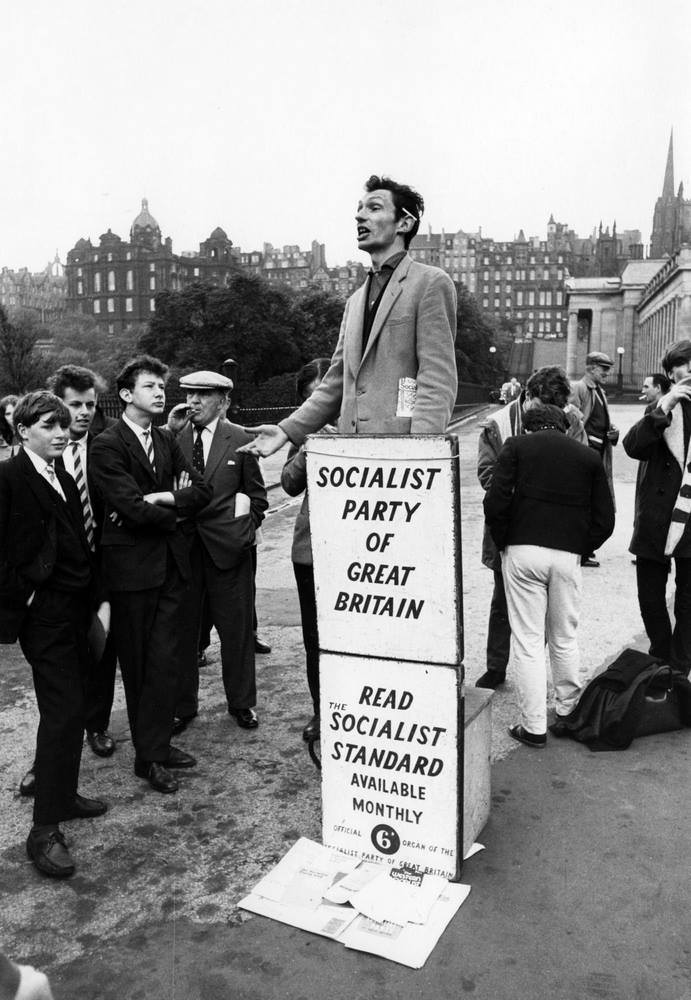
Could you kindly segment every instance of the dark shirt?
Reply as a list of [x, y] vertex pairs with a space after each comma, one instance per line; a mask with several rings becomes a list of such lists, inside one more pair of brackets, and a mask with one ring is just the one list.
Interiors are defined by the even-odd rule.
[[386, 260], [378, 271], [370, 269], [369, 273], [366, 304], [365, 317], [363, 328], [363, 340], [362, 351], [364, 355], [375, 316], [381, 299], [395, 269], [407, 254], [407, 251], [400, 251]]

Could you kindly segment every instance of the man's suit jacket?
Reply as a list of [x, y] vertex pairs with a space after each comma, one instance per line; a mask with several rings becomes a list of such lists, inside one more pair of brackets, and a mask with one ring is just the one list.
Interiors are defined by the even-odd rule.
[[[586, 430], [589, 419], [595, 406], [598, 385], [592, 378], [587, 372], [581, 380], [571, 383], [571, 394], [568, 401], [580, 410]], [[604, 449], [602, 453], [602, 458], [610, 491], [614, 497], [613, 474], [613, 461], [612, 452], [613, 442], [606, 438], [604, 444]], [[604, 388], [600, 388], [608, 423], [611, 427], [611, 421], [608, 403]]]
[[[104, 517], [101, 535], [101, 548], [105, 581], [110, 591], [132, 591], [161, 587], [165, 579], [168, 553], [172, 555], [183, 578], [189, 578], [189, 552], [191, 523], [178, 523], [178, 519], [192, 517], [208, 503], [212, 490], [189, 465], [176, 441], [167, 433], [153, 426], [152, 437], [156, 469], [155, 473], [136, 434], [121, 420], [97, 436], [92, 445], [89, 462], [93, 479], [104, 500]], [[148, 504], [143, 498], [146, 493], [169, 491], [175, 496], [175, 507]], [[190, 473], [192, 485], [176, 490], [176, 482], [182, 472]]]
[[[293, 443], [300, 444], [308, 434], [338, 420], [338, 433], [383, 434], [442, 433], [446, 431], [456, 399], [457, 381], [454, 344], [456, 332], [456, 293], [452, 280], [440, 269], [421, 264], [406, 255], [395, 269], [381, 298], [364, 354], [362, 350], [363, 329], [368, 282], [347, 300], [337, 346], [328, 372], [308, 400], [280, 425]], [[417, 393], [412, 416], [396, 416], [400, 381], [404, 377], [417, 382]]]
[[28, 600], [33, 592], [47, 581], [55, 568], [58, 550], [58, 521], [62, 520], [77, 544], [83, 548], [93, 568], [93, 561], [84, 530], [79, 495], [73, 479], [64, 469], [56, 468], [56, 475], [66, 497], [66, 503], [37, 471], [22, 448], [17, 455], [0, 465], [0, 642], [15, 642], [26, 612]]
[[502, 550], [508, 545], [534, 545], [585, 555], [595, 550], [611, 535], [614, 528], [614, 508], [601, 460], [593, 450], [557, 431], [549, 430], [508, 438], [501, 450], [484, 503], [485, 516], [497, 549]]
[[[233, 567], [254, 542], [255, 530], [261, 523], [268, 505], [265, 486], [257, 457], [248, 453], [238, 453], [237, 449], [253, 439], [242, 427], [222, 418], [216, 426], [204, 472], [204, 482], [213, 489], [211, 501], [196, 518], [196, 531], [217, 568], [223, 570]], [[189, 424], [180, 434], [178, 441], [186, 460], [192, 465], [193, 429]], [[250, 497], [250, 514], [235, 518], [235, 496], [239, 491]]]

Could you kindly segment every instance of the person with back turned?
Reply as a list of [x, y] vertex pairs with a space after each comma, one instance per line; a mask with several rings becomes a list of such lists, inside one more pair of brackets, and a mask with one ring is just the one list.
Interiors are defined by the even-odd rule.
[[485, 516], [501, 559], [511, 632], [511, 658], [516, 680], [521, 722], [508, 729], [511, 737], [535, 749], [546, 745], [546, 668], [544, 650], [546, 636], [554, 682], [557, 718], [550, 731], [560, 736], [564, 717], [572, 710], [584, 685], [576, 636], [581, 606], [581, 556], [609, 538], [614, 528], [614, 507], [601, 460], [589, 448], [566, 436], [567, 418], [561, 408], [550, 404], [528, 409], [523, 418], [524, 435], [509, 437], [501, 450], [484, 503]]

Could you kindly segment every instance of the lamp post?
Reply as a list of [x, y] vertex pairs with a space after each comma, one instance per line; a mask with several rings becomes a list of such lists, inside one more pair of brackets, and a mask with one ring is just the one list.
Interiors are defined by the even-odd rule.
[[236, 419], [239, 408], [238, 363], [232, 358], [226, 358], [221, 365], [222, 371], [233, 383], [233, 389], [231, 390], [229, 412]]
[[490, 360], [491, 365], [493, 370], [495, 369], [497, 348], [493, 345], [489, 346]]
[[617, 347], [618, 361], [617, 390], [617, 395], [620, 396], [623, 394], [623, 373], [622, 371], [623, 357], [625, 353], [625, 348], [621, 346]]

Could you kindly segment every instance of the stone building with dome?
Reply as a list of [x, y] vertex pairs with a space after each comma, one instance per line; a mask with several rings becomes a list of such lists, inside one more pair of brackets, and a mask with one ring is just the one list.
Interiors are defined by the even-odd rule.
[[128, 242], [109, 230], [101, 235], [97, 245], [82, 237], [68, 253], [65, 271], [67, 282], [67, 311], [88, 316], [96, 324], [114, 334], [130, 325], [147, 323], [155, 311], [155, 294], [163, 290], [180, 290], [197, 281], [223, 286], [241, 265], [240, 253], [222, 228], [218, 227], [200, 244], [198, 253], [174, 254], [171, 237], [162, 237], [160, 226], [150, 212], [147, 199], [143, 199], [141, 210], [132, 223]]

